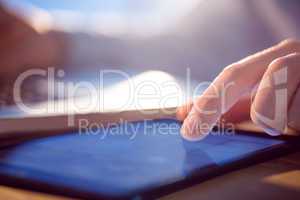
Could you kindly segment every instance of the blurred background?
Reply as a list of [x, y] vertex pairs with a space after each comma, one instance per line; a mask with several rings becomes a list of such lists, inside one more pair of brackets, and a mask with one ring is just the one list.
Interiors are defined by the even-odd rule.
[[[216, 1], [200, 0], [190, 0], [186, 1], [178, 0], [89, 0], [82, 1], [63, 0], [6, 0], [5, 4], [23, 14], [35, 24], [48, 23], [57, 29], [69, 32], [80, 32], [92, 35], [104, 35], [119, 38], [128, 38], [134, 43], [139, 40], [139, 49], [134, 56], [129, 54], [131, 62], [123, 63], [128, 69], [137, 64], [141, 70], [150, 68], [163, 70], [171, 73], [184, 74], [187, 67], [191, 68], [193, 77], [199, 80], [211, 80], [227, 65], [251, 54], [271, 46], [287, 37], [300, 38], [300, 1], [296, 0], [220, 0]], [[93, 55], [97, 55], [97, 48], [93, 48]]]

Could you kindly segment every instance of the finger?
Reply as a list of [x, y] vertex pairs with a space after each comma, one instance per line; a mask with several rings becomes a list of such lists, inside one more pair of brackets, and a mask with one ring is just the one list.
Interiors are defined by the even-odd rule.
[[287, 125], [287, 118], [289, 102], [291, 102], [293, 95], [297, 89], [298, 85], [300, 81], [299, 65], [300, 61], [300, 54], [295, 53], [277, 59], [272, 62], [269, 66], [264, 75], [260, 84], [253, 102], [251, 108], [251, 118], [254, 123], [262, 127], [268, 134], [273, 135], [279, 135], [283, 133]]
[[[221, 117], [225, 120], [224, 121], [232, 123], [236, 123], [248, 120], [250, 120], [251, 97], [250, 93], [248, 96], [248, 94], [243, 97], [226, 113]], [[193, 105], [193, 101], [189, 101], [189, 102], [177, 108], [176, 115], [177, 120], [182, 121], [187, 117], [187, 115], [191, 110]]]
[[299, 86], [295, 94], [294, 95], [293, 99], [290, 105], [288, 115], [288, 126], [293, 129], [300, 132], [300, 117], [299, 113], [300, 109], [300, 88]]
[[181, 106], [178, 107], [176, 111], [176, 117], [179, 121], [183, 121], [187, 116], [187, 115], [191, 110], [193, 106], [193, 101], [191, 100], [189, 101], [185, 104]]
[[[273, 47], [262, 52], [246, 58], [242, 60], [238, 63], [243, 63], [243, 65], [246, 65], [252, 67], [258, 66], [264, 72], [268, 64], [281, 55], [281, 56], [286, 55], [286, 54], [295, 52], [300, 51], [299, 43], [298, 41], [290, 40], [286, 40]], [[181, 113], [177, 116], [187, 116], [187, 114], [191, 111], [187, 109], [186, 108], [187, 104], [178, 108], [178, 112], [180, 112]], [[228, 69], [223, 70], [222, 74], [226, 74], [224, 73], [230, 74], [234, 72], [234, 66], [236, 66], [236, 64], [233, 64], [226, 68]], [[260, 59], [262, 58], [263, 56], [265, 60]], [[243, 78], [247, 78], [245, 77], [240, 77]], [[249, 69], [253, 69], [254, 71], [254, 68]], [[189, 104], [191, 103], [190, 101]]]
[[194, 101], [193, 107], [184, 122], [181, 130], [183, 137], [189, 140], [197, 140], [202, 138], [209, 133], [211, 129], [215, 124], [222, 114], [229, 110], [239, 99], [253, 88], [259, 82], [268, 66], [274, 59], [291, 53], [300, 51], [300, 47], [299, 42], [292, 40], [287, 40], [271, 48], [242, 60], [225, 68], [222, 72], [204, 92], [201, 96]]
[[223, 120], [230, 123], [237, 123], [250, 120], [251, 99], [251, 97], [250, 95], [246, 95], [243, 97], [226, 112], [222, 117]]
[[293, 129], [297, 131], [300, 131], [300, 118], [299, 114], [300, 106], [300, 89], [298, 86], [297, 92], [295, 94], [289, 109], [288, 118], [288, 126]]

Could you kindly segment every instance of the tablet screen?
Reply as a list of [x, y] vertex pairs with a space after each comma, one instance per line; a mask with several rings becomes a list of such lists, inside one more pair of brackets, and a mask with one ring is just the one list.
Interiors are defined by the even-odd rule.
[[284, 145], [285, 141], [274, 138], [259, 137], [254, 134], [242, 134], [233, 132], [219, 131], [212, 132], [207, 138], [197, 142], [189, 142], [182, 139], [179, 132], [181, 124], [174, 120], [143, 121], [118, 125], [108, 128], [94, 127], [84, 132], [75, 132], [71, 134], [60, 135], [32, 140], [0, 151], [0, 174], [3, 175], [32, 183], [38, 183], [37, 189], [44, 184], [53, 191], [63, 188], [67, 191], [72, 191], [72, 195], [88, 194], [103, 197], [128, 197], [139, 196], [146, 192], [153, 191], [190, 179], [204, 176], [234, 162], [256, 156], [263, 152], [271, 151]]

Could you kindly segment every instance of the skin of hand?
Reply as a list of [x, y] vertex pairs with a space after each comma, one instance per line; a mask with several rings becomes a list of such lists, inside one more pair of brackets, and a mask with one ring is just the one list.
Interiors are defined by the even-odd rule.
[[250, 119], [257, 125], [270, 135], [278, 135], [283, 134], [288, 129], [294, 130], [296, 133], [300, 131], [300, 65], [300, 42], [293, 39], [288, 39], [270, 48], [241, 60], [228, 66], [219, 74], [208, 88], [203, 93], [194, 100], [178, 108], [177, 113], [177, 118], [183, 121], [181, 132], [183, 137], [188, 140], [195, 141], [199, 140], [208, 135], [212, 128], [219, 120], [224, 118], [230, 122], [238, 122], [246, 119]]
[[4, 7], [5, 6], [0, 5], [0, 73], [1, 79], [17, 75], [21, 72], [32, 67], [46, 67], [58, 64], [61, 62], [61, 45], [58, 38], [56, 33], [52, 32], [45, 32], [41, 33], [36, 30], [30, 23], [21, 17], [16, 15], [12, 12]]

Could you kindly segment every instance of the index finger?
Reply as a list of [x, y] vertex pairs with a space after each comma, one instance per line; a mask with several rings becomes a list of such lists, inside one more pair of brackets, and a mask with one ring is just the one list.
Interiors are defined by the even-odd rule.
[[[183, 137], [189, 140], [197, 140], [201, 139], [207, 135], [218, 120], [222, 114], [226, 113], [244, 94], [249, 93], [260, 81], [269, 64], [275, 59], [300, 50], [299, 43], [294, 40], [286, 40], [273, 47], [248, 57], [238, 62], [228, 66], [219, 74], [209, 87], [205, 90], [203, 94], [195, 99], [191, 110], [184, 121], [181, 131]], [[177, 113], [186, 114], [180, 108]]]

